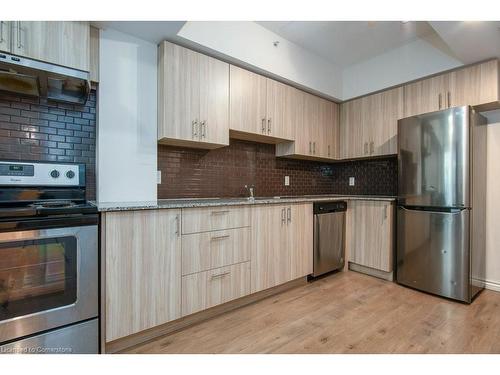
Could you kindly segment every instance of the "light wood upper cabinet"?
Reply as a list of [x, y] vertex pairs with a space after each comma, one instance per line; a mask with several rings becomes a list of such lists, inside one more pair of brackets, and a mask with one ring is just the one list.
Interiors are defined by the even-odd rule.
[[288, 86], [279, 82], [235, 66], [231, 66], [230, 71], [230, 127], [233, 137], [260, 141], [270, 143], [277, 143], [287, 140], [292, 140], [294, 133], [293, 123], [294, 117], [293, 99], [290, 95]]
[[339, 107], [336, 103], [320, 98], [319, 101], [319, 119], [318, 124], [319, 134], [317, 138], [318, 149], [317, 152], [318, 156], [327, 159], [339, 159]]
[[12, 21], [0, 21], [0, 51], [9, 52], [11, 52], [11, 37], [12, 33], [11, 26]]
[[262, 76], [232, 65], [230, 67], [230, 129], [246, 133], [265, 135], [267, 133], [266, 104], [266, 78]]
[[394, 233], [393, 229], [394, 225], [394, 211], [392, 202], [376, 201], [360, 201], [350, 201], [347, 217], [347, 237], [349, 260], [354, 263], [386, 272], [392, 272], [393, 268], [393, 258], [394, 246], [393, 239]]
[[105, 247], [106, 270], [105, 274], [106, 296], [106, 343], [181, 317], [181, 261], [180, 210], [140, 210], [138, 211], [114, 212], [104, 214], [103, 228]]
[[397, 153], [397, 123], [398, 119], [403, 118], [403, 88], [400, 87], [346, 102], [341, 104], [340, 145], [342, 158], [354, 158], [395, 154]]
[[404, 116], [407, 117], [419, 114], [441, 110], [447, 107], [447, 97], [446, 92], [447, 92], [449, 77], [445, 74], [415, 82], [408, 85], [404, 86], [405, 103], [404, 108]]
[[499, 60], [491, 60], [489, 61], [475, 65], [449, 73], [449, 98], [447, 98], [450, 107], [466, 105], [470, 105], [474, 106], [494, 102], [498, 102], [500, 99], [499, 86]]
[[12, 21], [12, 53], [18, 55], [59, 65], [73, 68], [85, 71], [89, 71], [89, 67], [90, 59], [89, 55], [90, 47], [90, 26], [88, 22], [72, 21]]
[[279, 285], [312, 273], [313, 219], [312, 204], [299, 204], [286, 206], [279, 205], [257, 206], [253, 208], [252, 231], [253, 235], [252, 270], [251, 274], [252, 280], [252, 293]]
[[165, 41], [160, 44], [159, 50], [158, 89], [158, 139], [160, 143], [199, 148], [215, 148], [229, 145], [229, 64], [182, 47]]
[[90, 80], [93, 82], [99, 82], [99, 58], [100, 36], [100, 31], [98, 28], [91, 26], [90, 29], [90, 48], [89, 57], [90, 61], [89, 62]]

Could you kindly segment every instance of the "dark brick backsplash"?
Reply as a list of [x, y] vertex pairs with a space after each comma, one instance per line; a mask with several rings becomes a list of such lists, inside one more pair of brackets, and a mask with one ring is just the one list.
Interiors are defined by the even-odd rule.
[[87, 177], [87, 199], [95, 199], [95, 155], [96, 133], [96, 94], [93, 90], [85, 106], [54, 102], [41, 98], [29, 98], [0, 93], [0, 159], [28, 161], [53, 161], [79, 163], [86, 163]]
[[[229, 146], [209, 151], [161, 145], [158, 146], [158, 168], [162, 173], [162, 184], [158, 185], [158, 198], [233, 197], [247, 196], [244, 184], [255, 185], [255, 195], [260, 196], [328, 194], [397, 195], [397, 162], [395, 156], [390, 158], [331, 163], [275, 158], [275, 146], [231, 139]], [[355, 187], [348, 186], [348, 180], [351, 176], [355, 177]], [[286, 175], [290, 176], [290, 186], [284, 186], [284, 179]]]

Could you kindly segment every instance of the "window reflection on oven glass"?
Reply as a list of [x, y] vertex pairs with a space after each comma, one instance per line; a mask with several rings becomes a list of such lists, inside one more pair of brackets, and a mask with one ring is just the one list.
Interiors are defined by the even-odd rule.
[[76, 301], [77, 275], [76, 238], [72, 237], [57, 238], [10, 242], [0, 244], [0, 320], [4, 320], [72, 304]]

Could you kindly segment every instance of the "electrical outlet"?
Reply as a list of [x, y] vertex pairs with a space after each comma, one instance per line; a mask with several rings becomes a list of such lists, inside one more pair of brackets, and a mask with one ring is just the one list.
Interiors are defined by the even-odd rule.
[[355, 186], [355, 177], [349, 177], [349, 186]]
[[290, 184], [290, 178], [289, 176], [285, 176], [284, 179], [284, 184], [285, 186], [289, 186]]
[[159, 169], [157, 172], [157, 184], [161, 184], [161, 172]]

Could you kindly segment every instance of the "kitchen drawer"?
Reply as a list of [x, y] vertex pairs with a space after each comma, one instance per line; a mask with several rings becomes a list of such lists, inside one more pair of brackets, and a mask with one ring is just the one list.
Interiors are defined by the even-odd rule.
[[250, 226], [250, 207], [223, 207], [192, 208], [194, 209], [183, 209], [182, 214], [182, 233], [185, 234], [220, 230]]
[[182, 236], [182, 274], [185, 275], [230, 265], [243, 262], [250, 260], [251, 244], [251, 227], [240, 228], [218, 231], [190, 234]]
[[219, 268], [208, 271], [193, 274], [182, 277], [182, 317], [250, 294], [250, 261], [229, 266]]

